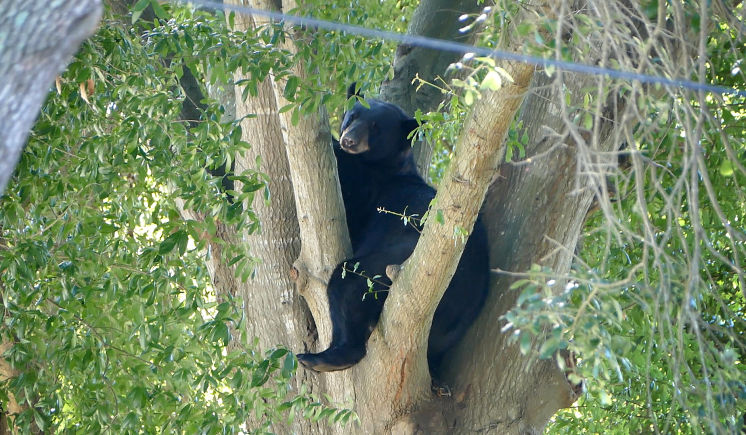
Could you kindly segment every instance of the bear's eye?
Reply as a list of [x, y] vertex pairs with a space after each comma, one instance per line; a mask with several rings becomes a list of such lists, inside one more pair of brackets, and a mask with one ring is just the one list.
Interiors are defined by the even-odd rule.
[[348, 112], [343, 119], [343, 123], [341, 127], [342, 131], [343, 130], [347, 129], [353, 121], [357, 118], [356, 114], [352, 112]]

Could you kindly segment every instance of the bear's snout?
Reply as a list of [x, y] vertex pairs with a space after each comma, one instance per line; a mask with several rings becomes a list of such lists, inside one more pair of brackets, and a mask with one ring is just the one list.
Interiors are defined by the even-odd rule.
[[367, 133], [364, 129], [358, 126], [348, 128], [348, 129], [343, 132], [340, 138], [340, 146], [347, 154], [359, 154], [368, 151], [369, 147]]
[[356, 143], [357, 142], [353, 139], [349, 137], [343, 137], [341, 140], [341, 146], [346, 149], [350, 149], [355, 147]]

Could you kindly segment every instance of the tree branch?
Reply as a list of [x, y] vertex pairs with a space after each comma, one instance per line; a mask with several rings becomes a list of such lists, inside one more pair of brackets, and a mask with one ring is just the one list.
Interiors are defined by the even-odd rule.
[[19, 158], [30, 129], [57, 73], [66, 65], [84, 39], [93, 33], [97, 26], [102, 12], [101, 0], [83, 0], [75, 2], [60, 2], [53, 5], [45, 0], [28, 0], [2, 4], [0, 11], [0, 27], [3, 31], [3, 36], [0, 40], [0, 129], [3, 133], [0, 139], [0, 194], [4, 191]]
[[[443, 225], [429, 221], [412, 256], [404, 264], [386, 302], [379, 327], [384, 339], [377, 344], [385, 342], [388, 351], [395, 350], [398, 355], [403, 346], [409, 351], [405, 358], [412, 358], [415, 365], [411, 370], [415, 373], [427, 373], [425, 351], [433, 314], [458, 265], [465, 244], [454, 240], [454, 230], [460, 228], [471, 231], [491, 180], [503, 155], [503, 145], [505, 136], [533, 75], [534, 66], [522, 64], [510, 64], [505, 66], [515, 82], [497, 91], [485, 93], [473, 108], [457, 144], [454, 155], [435, 199], [434, 210], [442, 211]], [[368, 351], [372, 354], [385, 351], [379, 346]], [[389, 353], [387, 367], [399, 366], [390, 360], [393, 356]], [[413, 392], [423, 385], [406, 385]]]
[[[447, 67], [462, 56], [458, 53], [447, 51], [430, 49], [402, 44], [397, 48], [394, 64], [394, 77], [381, 85], [380, 99], [399, 105], [405, 112], [413, 115], [418, 109], [425, 113], [436, 110], [438, 105], [443, 99], [441, 92], [434, 88], [427, 86], [421, 87], [416, 93], [413, 81], [416, 75], [428, 82], [434, 82], [437, 77], [444, 75]], [[447, 0], [423, 0], [418, 5], [411, 19], [407, 34], [423, 36], [461, 42], [469, 42], [473, 40], [476, 32], [463, 33], [458, 31], [462, 24], [457, 18], [463, 14], [475, 14], [485, 6], [476, 1], [464, 0], [455, 1]], [[424, 143], [420, 143], [415, 146], [415, 159], [420, 174], [426, 174], [432, 155], [432, 147]]]

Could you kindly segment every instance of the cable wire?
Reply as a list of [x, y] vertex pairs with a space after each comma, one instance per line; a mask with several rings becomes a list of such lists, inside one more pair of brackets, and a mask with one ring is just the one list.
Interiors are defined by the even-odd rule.
[[463, 54], [472, 53], [497, 59], [531, 64], [543, 67], [553, 67], [559, 70], [584, 74], [596, 75], [623, 80], [703, 91], [718, 94], [728, 94], [746, 97], [746, 90], [742, 90], [683, 79], [675, 79], [573, 62], [515, 53], [507, 51], [482, 47], [440, 39], [367, 28], [360, 26], [294, 15], [246, 6], [221, 3], [209, 0], [170, 0], [175, 3], [192, 4], [208, 8], [259, 16], [282, 22], [303, 26], [340, 32], [420, 47]]

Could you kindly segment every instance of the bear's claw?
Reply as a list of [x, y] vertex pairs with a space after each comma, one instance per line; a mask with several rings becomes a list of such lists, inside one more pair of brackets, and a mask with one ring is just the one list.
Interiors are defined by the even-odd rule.
[[348, 368], [359, 362], [365, 354], [364, 352], [353, 352], [349, 349], [338, 349], [329, 349], [323, 352], [315, 354], [313, 353], [304, 353], [295, 355], [299, 362], [306, 368], [318, 372], [327, 372], [343, 370]]

